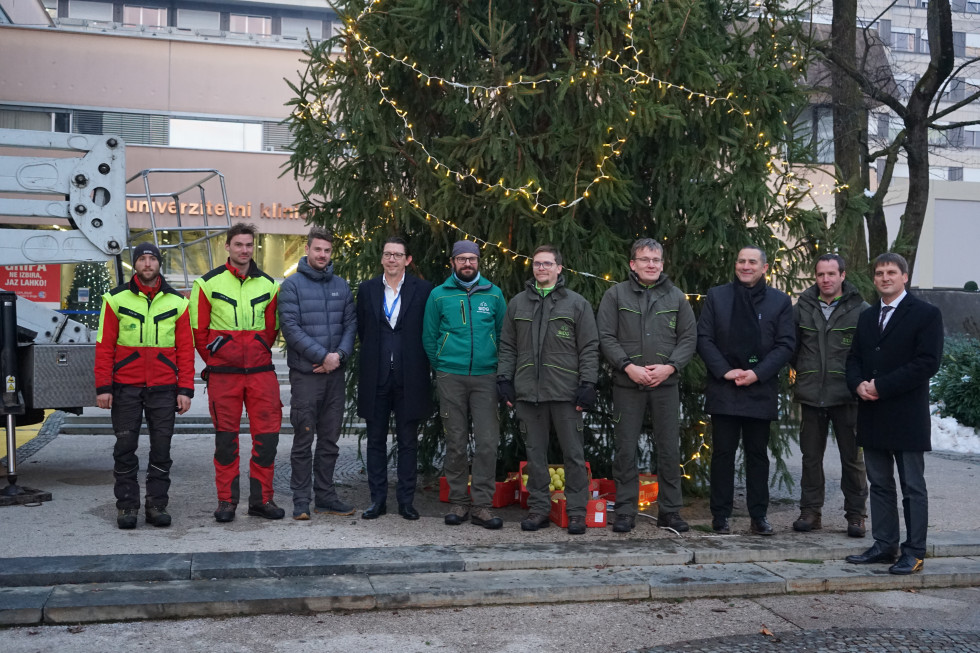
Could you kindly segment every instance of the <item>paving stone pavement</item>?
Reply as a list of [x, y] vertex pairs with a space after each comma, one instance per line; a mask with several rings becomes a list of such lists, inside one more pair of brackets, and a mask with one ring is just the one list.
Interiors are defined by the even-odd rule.
[[670, 645], [634, 650], [629, 653], [744, 653], [769, 652], [790, 653], [819, 651], [823, 653], [878, 653], [882, 651], [899, 651], [903, 653], [975, 653], [980, 651], [980, 633], [931, 630], [907, 630], [829, 629], [831, 630], [730, 636], [674, 643]]

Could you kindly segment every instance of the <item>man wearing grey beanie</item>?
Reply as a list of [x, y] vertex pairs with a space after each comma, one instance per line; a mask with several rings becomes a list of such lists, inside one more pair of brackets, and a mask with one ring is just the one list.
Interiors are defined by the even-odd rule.
[[[506, 309], [506, 302], [500, 289], [479, 274], [480, 250], [476, 244], [465, 239], [454, 243], [450, 264], [453, 272], [446, 281], [431, 292], [426, 304], [422, 337], [424, 349], [436, 374], [440, 416], [445, 430], [447, 448], [444, 470], [450, 489], [451, 510], [445, 517], [446, 525], [458, 525], [470, 518], [475, 525], [498, 530], [504, 523], [490, 511], [495, 483], [497, 450], [499, 443], [499, 419], [497, 408], [496, 374], [498, 354], [497, 347]], [[471, 472], [467, 455], [471, 417], [473, 426], [474, 449]], [[467, 478], [472, 473], [471, 495], [467, 495]]]

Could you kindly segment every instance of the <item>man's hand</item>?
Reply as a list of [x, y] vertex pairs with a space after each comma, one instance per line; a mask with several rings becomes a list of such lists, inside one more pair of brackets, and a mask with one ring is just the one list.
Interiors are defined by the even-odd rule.
[[657, 387], [674, 373], [675, 369], [672, 365], [658, 364], [645, 366], [651, 381], [648, 385], [651, 387]]
[[577, 389], [575, 402], [577, 412], [593, 411], [596, 405], [597, 395], [595, 384], [583, 381]]
[[500, 403], [505, 405], [509, 408], [512, 408], [516, 399], [516, 391], [512, 380], [501, 378], [496, 382], [498, 396]]
[[341, 360], [339, 354], [335, 352], [327, 354], [320, 366], [322, 367], [324, 372], [329, 373], [340, 367]]
[[181, 415], [187, 412], [191, 405], [191, 398], [184, 395], [177, 395], [177, 413]]
[[624, 370], [632, 381], [637, 384], [643, 386], [650, 386], [653, 381], [648, 368], [642, 367], [631, 363]]
[[856, 390], [858, 395], [862, 400], [869, 401], [876, 401], [879, 397], [874, 385], [874, 380], [871, 381], [865, 381], [860, 384], [859, 385]]
[[757, 374], [752, 370], [743, 370], [735, 379], [736, 386], [742, 387], [751, 385], [758, 381]]
[[112, 401], [113, 395], [110, 393], [97, 394], [97, 407], [105, 409], [110, 409], [112, 406]]

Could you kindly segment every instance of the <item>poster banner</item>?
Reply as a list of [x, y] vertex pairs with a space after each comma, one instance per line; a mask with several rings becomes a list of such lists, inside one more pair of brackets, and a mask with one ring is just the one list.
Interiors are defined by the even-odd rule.
[[0, 266], [0, 288], [15, 292], [19, 297], [45, 305], [51, 308], [60, 308], [61, 266], [56, 264], [38, 264], [34, 265]]

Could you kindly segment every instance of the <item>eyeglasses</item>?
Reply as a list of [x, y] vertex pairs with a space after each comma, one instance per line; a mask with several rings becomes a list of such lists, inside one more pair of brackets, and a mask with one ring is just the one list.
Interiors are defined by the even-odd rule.
[[399, 260], [403, 259], [406, 255], [402, 252], [383, 252], [382, 258], [386, 260]]
[[480, 258], [476, 256], [455, 256], [455, 261], [460, 264], [476, 264]]
[[546, 270], [553, 268], [556, 264], [552, 261], [534, 261], [532, 264], [535, 269]]
[[632, 259], [636, 262], [642, 265], [648, 265], [650, 264], [659, 265], [663, 263], [663, 258], [653, 258], [643, 257]]

